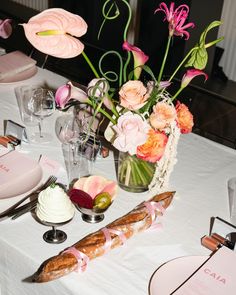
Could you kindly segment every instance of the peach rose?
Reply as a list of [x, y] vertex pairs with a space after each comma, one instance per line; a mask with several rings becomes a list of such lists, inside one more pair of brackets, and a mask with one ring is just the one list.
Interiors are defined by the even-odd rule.
[[176, 111], [174, 107], [174, 106], [167, 104], [169, 103], [162, 102], [158, 102], [153, 108], [153, 112], [150, 116], [150, 122], [151, 126], [155, 129], [163, 129], [169, 125], [170, 123], [176, 119]]
[[120, 98], [120, 105], [130, 110], [137, 110], [141, 108], [145, 105], [146, 101], [149, 97], [150, 96], [150, 92], [149, 88], [146, 88], [141, 81], [135, 80], [131, 80], [127, 82], [121, 87], [121, 88], [119, 92]]
[[186, 105], [178, 101], [176, 106], [177, 118], [177, 122], [179, 127], [181, 131], [181, 133], [188, 133], [192, 131], [192, 128], [194, 124], [193, 121], [193, 116]]
[[168, 138], [166, 134], [162, 132], [156, 131], [152, 129], [150, 129], [148, 133], [148, 138], [146, 142], [142, 145], [137, 147], [137, 157], [150, 162], [154, 163], [161, 159], [164, 153], [166, 144], [168, 140]]

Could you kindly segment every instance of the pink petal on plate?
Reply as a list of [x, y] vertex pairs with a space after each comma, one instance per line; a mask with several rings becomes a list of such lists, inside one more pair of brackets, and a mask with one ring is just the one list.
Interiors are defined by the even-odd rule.
[[112, 200], [116, 197], [117, 191], [117, 187], [118, 189], [117, 183], [114, 181], [108, 181], [107, 183], [101, 192], [106, 192], [110, 194], [112, 198]]
[[88, 177], [82, 177], [80, 178], [74, 183], [73, 188], [76, 189], [84, 190], [84, 183], [86, 182], [87, 178]]
[[83, 188], [83, 190], [89, 194], [94, 199], [96, 195], [100, 193], [103, 189], [107, 183], [107, 179], [101, 176], [93, 175], [94, 176], [89, 176], [85, 182]]
[[[62, 58], [72, 58], [82, 53], [84, 46], [78, 39], [72, 36], [80, 37], [85, 34], [87, 30], [87, 25], [83, 18], [77, 15], [71, 13], [65, 10], [59, 8], [55, 8], [46, 10], [33, 17], [29, 20], [27, 24], [23, 24], [24, 29], [26, 37], [33, 46], [40, 51], [46, 54], [57, 57]], [[42, 36], [37, 34], [37, 33], [47, 31], [58, 31], [62, 33], [57, 34]]]

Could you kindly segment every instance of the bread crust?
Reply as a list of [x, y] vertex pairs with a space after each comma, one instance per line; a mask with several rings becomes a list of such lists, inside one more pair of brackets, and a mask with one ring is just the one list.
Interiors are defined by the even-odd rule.
[[[32, 282], [47, 282], [61, 277], [75, 270], [78, 266], [78, 262], [76, 257], [72, 253], [66, 252], [63, 251], [56, 256], [50, 258], [44, 262], [42, 264], [32, 278]], [[123, 233], [126, 239], [128, 239], [137, 233], [145, 230], [151, 226], [153, 222], [152, 218], [143, 201], [131, 211], [125, 215], [119, 218], [106, 226], [107, 229], [117, 230]], [[105, 250], [104, 246], [106, 241], [104, 233], [101, 229], [88, 235], [73, 245], [76, 249], [78, 251], [86, 255], [91, 260], [104, 254]], [[155, 196], [147, 202], [158, 203], [165, 209], [169, 206], [174, 196], [175, 192], [166, 192]], [[122, 241], [118, 235], [111, 233], [111, 245], [110, 249], [112, 249], [122, 245]], [[156, 208], [154, 219], [163, 214], [161, 211]]]

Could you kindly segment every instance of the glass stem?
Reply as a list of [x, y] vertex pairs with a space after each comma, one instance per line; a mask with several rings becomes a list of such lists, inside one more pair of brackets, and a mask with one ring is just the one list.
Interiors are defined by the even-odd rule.
[[39, 134], [40, 138], [43, 138], [42, 131], [42, 126], [43, 120], [44, 119], [40, 118], [38, 126], [39, 128]]

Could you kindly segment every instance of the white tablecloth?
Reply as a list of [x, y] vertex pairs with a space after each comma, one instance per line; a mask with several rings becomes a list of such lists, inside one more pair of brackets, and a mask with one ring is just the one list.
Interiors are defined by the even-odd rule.
[[[121, 190], [115, 202], [107, 212], [104, 220], [97, 224], [89, 224], [82, 221], [80, 213], [76, 212], [74, 219], [62, 227], [69, 237], [63, 244], [55, 245], [45, 243], [41, 236], [48, 228], [34, 220], [29, 213], [14, 221], [10, 219], [0, 222], [0, 295], [38, 294], [42, 295], [55, 294], [66, 295], [75, 294], [88, 295], [92, 294], [107, 295], [133, 294], [138, 295], [144, 295], [148, 293], [148, 286], [151, 275], [161, 264], [173, 258], [185, 255], [210, 255], [209, 251], [201, 246], [200, 238], [209, 233], [209, 224], [211, 216], [219, 216], [229, 221], [227, 181], [231, 176], [236, 176], [236, 151], [193, 134], [181, 135], [178, 150], [178, 161], [170, 178], [170, 189], [176, 191], [175, 198], [163, 217], [163, 229], [150, 230], [140, 234], [127, 241], [125, 245], [112, 251], [105, 255], [90, 262], [87, 269], [84, 273], [72, 273], [60, 279], [47, 283], [39, 284], [31, 283], [28, 279], [38, 268], [42, 262], [78, 241], [86, 235], [104, 226], [129, 211], [147, 197], [146, 193], [140, 194], [127, 193]], [[55, 88], [65, 83], [66, 79], [46, 70], [39, 69], [37, 75], [26, 81], [4, 85], [0, 85], [0, 132], [3, 133], [3, 120], [11, 119], [21, 124], [14, 88], [20, 85], [31, 84], [47, 85], [48, 87]], [[54, 144], [46, 145], [25, 144], [21, 147], [23, 152], [36, 159], [42, 154], [58, 162], [64, 167], [64, 161], [61, 146], [54, 133]], [[106, 159], [98, 158], [95, 169], [95, 173], [100, 173], [115, 180], [115, 170], [112, 156]], [[0, 200], [0, 212], [17, 201], [19, 197]], [[56, 114], [50, 119], [50, 132], [55, 133], [53, 127]], [[61, 175], [63, 180], [63, 168]]]

